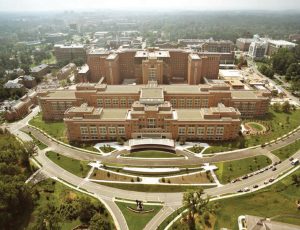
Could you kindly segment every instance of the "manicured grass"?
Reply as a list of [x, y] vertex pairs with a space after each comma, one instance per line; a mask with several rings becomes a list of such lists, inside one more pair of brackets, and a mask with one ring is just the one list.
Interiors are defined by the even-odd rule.
[[157, 230], [164, 230], [171, 221], [173, 220], [181, 213], [185, 210], [185, 207], [182, 207], [180, 208], [175, 211], [165, 219], [164, 220], [158, 227]]
[[205, 148], [198, 145], [194, 145], [193, 147], [188, 148], [188, 150], [194, 153], [199, 153]]
[[[273, 217], [278, 215], [282, 216], [273, 220], [278, 221], [282, 221], [293, 224], [300, 225], [299, 211], [296, 206], [296, 201], [299, 200], [300, 194], [300, 190], [297, 186], [292, 183], [292, 175], [271, 186], [260, 191], [239, 197], [220, 200], [218, 202], [220, 205], [220, 209], [217, 214], [217, 223], [218, 229], [224, 227], [232, 229], [238, 229], [237, 222], [238, 216], [247, 214], [252, 215], [264, 217]], [[295, 174], [300, 174], [299, 169]], [[295, 217], [288, 217], [285, 215], [290, 215]]]
[[104, 145], [100, 147], [101, 151], [105, 153], [108, 153], [113, 151], [114, 150], [116, 149], [109, 145]]
[[33, 119], [29, 121], [29, 124], [34, 126], [44, 131], [48, 134], [56, 139], [66, 143], [68, 143], [68, 141], [66, 135], [66, 129], [63, 121], [57, 122], [46, 122], [42, 120], [42, 115], [40, 114], [39, 114], [33, 118]]
[[137, 205], [133, 204], [126, 203], [120, 202], [115, 202], [118, 206], [122, 212], [126, 220], [129, 230], [139, 230], [143, 229], [150, 220], [159, 212], [162, 207], [163, 206], [153, 205], [144, 205], [144, 210], [147, 210], [154, 209], [153, 212], [147, 213], [136, 213], [131, 211], [126, 207], [131, 207], [135, 209]]
[[89, 165], [88, 167], [88, 162], [84, 161], [81, 161], [64, 156], [52, 151], [48, 151], [46, 154], [48, 158], [49, 158], [55, 163], [58, 165], [71, 173], [76, 175], [80, 177], [85, 177], [90, 169]]
[[299, 150], [300, 150], [300, 140], [296, 140], [296, 141], [288, 145], [276, 150], [272, 151], [272, 153], [279, 157], [282, 160], [284, 160], [288, 158]]
[[247, 124], [256, 131], [258, 132], [263, 131], [263, 126], [255, 122], [248, 122]]
[[90, 179], [103, 180], [116, 181], [131, 182], [133, 179], [133, 181], [137, 181], [137, 177], [133, 177], [117, 174], [118, 173], [109, 172], [99, 169], [94, 169], [94, 170], [90, 178]]
[[[167, 193], [178, 192], [184, 192], [189, 189], [196, 189], [200, 187], [201, 186], [186, 186], [166, 185], [157, 185], [137, 184], [124, 184], [99, 182], [99, 184], [101, 184], [107, 186], [121, 189], [126, 190], [132, 191], [147, 192], [163, 192]], [[203, 186], [203, 188], [207, 188], [214, 187], [216, 186]]]
[[[258, 145], [265, 143], [278, 138], [289, 132], [294, 129], [300, 125], [300, 109], [298, 109], [289, 113], [280, 112], [276, 112], [270, 108], [269, 113], [265, 116], [261, 118], [256, 118], [254, 121], [256, 120], [261, 123], [266, 127], [269, 127], [270, 130], [266, 133], [261, 135], [257, 135], [242, 137], [241, 135], [237, 140], [226, 142], [216, 142], [210, 143], [211, 147], [207, 148], [204, 152], [204, 154], [209, 154], [211, 153], [222, 152], [242, 148]], [[244, 120], [244, 122], [253, 122], [253, 120]], [[287, 122], [287, 117], [289, 117], [289, 122]]]
[[219, 168], [215, 171], [218, 178], [221, 183], [225, 183], [229, 182], [233, 179], [252, 172], [262, 168], [270, 164], [272, 162], [271, 161], [268, 157], [264, 156], [258, 156], [256, 157], [252, 157], [244, 159], [234, 161], [222, 162], [214, 164]]
[[[34, 186], [35, 191], [39, 191], [34, 194], [35, 198], [34, 208], [30, 218], [29, 223], [26, 229], [31, 229], [35, 225], [41, 209], [45, 209], [48, 203], [50, 203], [56, 207], [58, 207], [65, 204], [69, 204], [81, 198], [90, 198], [91, 202], [96, 205], [100, 204], [100, 201], [94, 198], [82, 193], [76, 191], [62, 184], [51, 179], [47, 179], [35, 185]], [[67, 230], [72, 229], [81, 224], [79, 218], [72, 220], [63, 220], [59, 227], [63, 230]], [[106, 216], [103, 218], [108, 218], [112, 228], [114, 227], [113, 221], [106, 209], [104, 212], [105, 213], [101, 214]], [[37, 197], [36, 194], [40, 194]]]
[[160, 182], [167, 183], [170, 181], [171, 184], [190, 184], [213, 183], [214, 181], [210, 173], [208, 171], [207, 173], [203, 172], [198, 172], [200, 173], [195, 173], [188, 175], [172, 177], [165, 177], [163, 182], [163, 179], [160, 179]]
[[128, 157], [132, 157], [149, 158], [169, 158], [180, 157], [183, 155], [178, 155], [174, 153], [171, 153], [162, 151], [150, 150], [145, 150], [147, 151], [142, 151], [134, 152], [124, 155], [124, 156]]

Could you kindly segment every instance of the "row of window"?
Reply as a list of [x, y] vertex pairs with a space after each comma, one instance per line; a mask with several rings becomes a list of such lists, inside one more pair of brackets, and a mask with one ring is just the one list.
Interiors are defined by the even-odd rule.
[[200, 98], [192, 99], [191, 98], [185, 99], [184, 98], [178, 99], [174, 99], [174, 98], [170, 100], [172, 106], [176, 107], [178, 105], [180, 107], [193, 107], [193, 105], [197, 107], [208, 107], [208, 99], [198, 99]]
[[135, 100], [131, 98], [127, 99], [125, 98], [117, 99], [119, 98], [114, 98], [112, 99], [97, 99], [97, 106], [100, 107], [104, 107], [102, 106], [109, 107], [122, 107], [131, 106]]
[[194, 135], [196, 134], [200, 136], [207, 135], [223, 135], [224, 133], [224, 127], [206, 127], [206, 130], [205, 127], [185, 127], [179, 127], [178, 130], [178, 134], [181, 135]]
[[87, 126], [82, 126], [81, 125], [80, 130], [81, 135], [92, 134], [90, 135], [95, 135], [99, 133], [99, 134], [104, 135], [108, 134], [112, 135], [116, 135], [118, 132], [118, 135], [124, 135], [125, 133], [125, 127], [112, 127], [100, 126], [98, 128], [95, 126], [85, 127]]

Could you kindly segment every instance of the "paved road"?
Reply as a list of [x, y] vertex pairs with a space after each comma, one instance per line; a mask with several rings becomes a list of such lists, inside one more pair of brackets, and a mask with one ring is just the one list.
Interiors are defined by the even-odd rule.
[[[45, 156], [45, 151], [40, 151], [36, 158], [42, 165], [42, 171], [46, 174], [52, 177], [56, 177], [81, 188], [96, 195], [104, 201], [115, 216], [115, 220], [122, 229], [128, 229], [125, 219], [121, 212], [113, 201], [114, 197], [136, 200], [136, 199], [150, 201], [160, 201], [164, 202], [164, 207], [147, 225], [145, 229], [155, 229], [168, 215], [181, 206], [182, 198], [182, 193], [154, 193], [127, 191], [98, 184], [89, 181], [72, 174], [61, 168]], [[85, 152], [78, 150], [56, 143], [37, 130], [25, 127], [26, 131], [31, 131], [32, 135], [50, 147], [48, 148], [65, 155], [78, 159], [91, 161], [96, 160], [100, 160], [105, 163], [119, 163], [135, 165], [145, 165], [149, 166], [162, 165], [181, 165], [185, 164], [194, 165], [198, 165], [207, 162], [213, 163], [213, 162], [234, 160], [262, 154], [270, 155], [270, 151], [286, 145], [300, 138], [300, 131], [278, 142], [264, 148], [259, 147], [255, 149], [242, 150], [216, 155], [212, 157], [198, 158], [193, 157], [186, 160], [180, 159], [157, 160], [127, 159], [117, 159], [115, 155], [106, 157]], [[283, 172], [288, 170], [293, 167], [287, 159], [279, 164], [276, 171], [269, 170], [237, 183], [231, 184], [227, 184], [221, 187], [210, 188], [205, 190], [206, 195], [217, 196], [233, 193], [236, 193], [239, 189], [247, 187], [251, 188], [256, 184], [261, 187], [265, 181], [273, 177], [275, 178]], [[26, 140], [31, 139], [27, 135], [19, 131], [33, 115], [37, 113], [38, 108], [33, 113], [21, 121], [10, 125], [11, 132], [19, 136], [19, 138]], [[300, 150], [294, 156], [300, 158]], [[275, 161], [274, 155], [272, 156]]]
[[290, 136], [269, 146], [263, 147], [265, 148], [258, 147], [254, 149], [244, 149], [213, 155], [215, 156], [201, 158], [195, 157], [191, 154], [189, 155], [188, 159], [175, 159], [171, 158], [167, 159], [151, 159], [121, 158], [116, 158], [116, 155], [104, 156], [90, 153], [80, 150], [71, 148], [67, 146], [55, 142], [36, 129], [27, 126], [22, 129], [28, 132], [30, 131], [32, 135], [50, 147], [54, 151], [66, 156], [72, 157], [76, 159], [81, 160], [93, 161], [98, 160], [105, 164], [121, 164], [133, 166], [147, 166], [145, 167], [154, 166], [177, 166], [192, 165], [196, 166], [205, 163], [214, 163], [222, 161], [230, 161], [249, 157], [256, 156], [263, 154], [268, 156], [272, 159], [279, 160], [275, 158], [277, 157], [271, 155], [270, 151], [281, 147], [289, 144], [300, 138], [300, 130], [299, 130]]

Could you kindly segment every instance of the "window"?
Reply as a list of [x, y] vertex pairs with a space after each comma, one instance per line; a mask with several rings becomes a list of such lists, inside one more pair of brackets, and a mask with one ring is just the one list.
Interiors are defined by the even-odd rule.
[[125, 128], [123, 127], [118, 127], [118, 134], [120, 135], [124, 135], [125, 133]]
[[194, 98], [194, 103], [195, 107], [200, 107], [201, 100], [197, 98], [195, 100]]
[[112, 99], [113, 108], [114, 107], [118, 107], [119, 103], [119, 100], [114, 98], [115, 99]]
[[205, 127], [198, 127], [197, 130], [197, 135], [201, 136], [205, 135]]
[[185, 99], [179, 99], [179, 105], [180, 107], [184, 107], [185, 105]]
[[202, 102], [202, 107], [208, 107], [208, 99], [203, 99]]
[[170, 101], [173, 107], [176, 107], [177, 101], [176, 99], [171, 99], [171, 101]]
[[130, 99], [132, 98], [128, 99], [128, 106], [131, 106], [133, 104], [134, 100], [135, 99]]
[[224, 133], [224, 127], [217, 127], [216, 130], [216, 135], [223, 135]]
[[186, 131], [186, 128], [184, 127], [179, 127], [178, 130], [178, 134], [181, 135], [185, 135]]
[[214, 133], [215, 128], [213, 127], [207, 127], [206, 132], [207, 135], [213, 135]]
[[116, 128], [114, 127], [109, 127], [109, 134], [111, 135], [115, 135], [116, 133]]
[[124, 98], [123, 97], [120, 101], [120, 106], [122, 107], [126, 107], [126, 99]]
[[103, 99], [97, 99], [97, 106], [99, 107], [103, 107]]
[[188, 127], [188, 135], [195, 135], [195, 128], [193, 127]]
[[193, 100], [191, 99], [187, 99], [186, 102], [188, 108], [192, 107], [193, 104]]
[[110, 107], [111, 105], [111, 99], [105, 99], [105, 107]]
[[89, 126], [90, 134], [97, 134], [97, 127], [95, 126], [91, 126], [90, 128]]
[[88, 134], [89, 132], [88, 133], [88, 128], [86, 127], [80, 127], [80, 130], [81, 134]]
[[106, 127], [104, 126], [100, 126], [99, 129], [99, 133], [102, 134], [107, 134]]
[[148, 123], [148, 128], [155, 128], [156, 124], [155, 125], [156, 119], [154, 118], [149, 118], [147, 119]]

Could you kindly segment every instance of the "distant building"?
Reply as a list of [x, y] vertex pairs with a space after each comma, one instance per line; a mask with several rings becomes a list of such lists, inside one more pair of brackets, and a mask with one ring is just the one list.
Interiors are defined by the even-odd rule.
[[81, 59], [84, 61], [86, 61], [86, 50], [84, 45], [77, 45], [73, 44], [69, 45], [56, 44], [55, 46], [54, 44], [54, 54], [56, 58], [57, 62], [71, 61], [75, 59]]
[[45, 35], [45, 41], [50, 43], [54, 43], [62, 41], [67, 38], [68, 34], [64, 33], [49, 33]]
[[238, 38], [236, 41], [236, 45], [239, 50], [242, 51], [246, 52], [249, 51], [250, 44], [255, 40], [252, 38]]
[[292, 34], [290, 35], [289, 36], [289, 40], [293, 42], [295, 42], [300, 41], [300, 34]]
[[18, 89], [23, 88], [23, 85], [20, 79], [19, 78], [15, 78], [17, 79], [7, 81], [3, 86], [4, 88], [9, 89]]
[[75, 71], [76, 73], [76, 65], [73, 63], [69, 63], [69, 64], [65, 66], [58, 71], [57, 76], [58, 80], [63, 80], [67, 78], [71, 73], [75, 73], [76, 75]]
[[77, 83], [82, 82], [88, 82], [89, 76], [89, 66], [86, 64], [80, 67], [78, 67], [78, 72], [76, 77], [75, 80]]
[[268, 48], [267, 55], [270, 56], [275, 53], [281, 48], [290, 49], [294, 48], [297, 44], [287, 41], [283, 40], [269, 40], [268, 44]]
[[26, 88], [30, 89], [36, 87], [37, 83], [35, 77], [29, 75], [26, 75], [21, 77], [23, 79], [23, 83]]
[[23, 96], [20, 100], [16, 102], [12, 105], [7, 106], [4, 115], [6, 120], [11, 121], [19, 120], [20, 119], [30, 113], [31, 109], [36, 105], [38, 104], [37, 97], [37, 93], [34, 91], [30, 93]]
[[255, 60], [263, 59], [267, 51], [268, 47], [268, 43], [265, 41], [255, 41], [251, 42], [248, 53], [249, 56]]
[[31, 68], [31, 75], [34, 77], [42, 77], [47, 74], [50, 69], [50, 67], [46, 64], [41, 64], [41, 65]]

